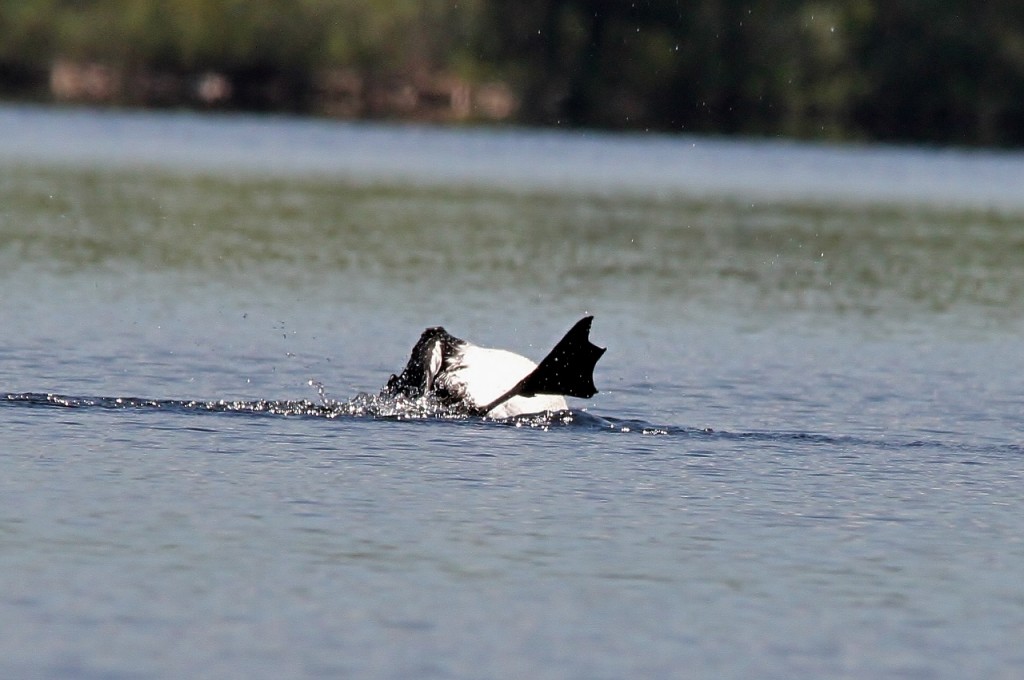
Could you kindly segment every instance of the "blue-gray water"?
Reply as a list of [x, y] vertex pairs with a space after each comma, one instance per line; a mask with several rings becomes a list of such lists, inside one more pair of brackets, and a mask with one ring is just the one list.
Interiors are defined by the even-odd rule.
[[[12, 108], [0, 116], [0, 678], [313, 677], [396, 678], [947, 678], [1024, 676], [1024, 421], [1024, 296], [1024, 157], [1017, 155], [598, 135], [366, 126], [292, 120]], [[551, 422], [502, 423], [352, 413], [348, 399], [375, 390], [402, 365], [423, 326], [442, 324], [461, 337], [539, 358], [584, 313], [596, 314], [592, 340], [609, 348], [595, 375], [601, 393]]]

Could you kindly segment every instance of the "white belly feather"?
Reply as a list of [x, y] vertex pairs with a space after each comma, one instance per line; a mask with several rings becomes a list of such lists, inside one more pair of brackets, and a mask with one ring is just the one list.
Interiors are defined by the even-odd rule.
[[[536, 368], [536, 364], [525, 357], [505, 350], [484, 348], [467, 343], [462, 350], [460, 360], [445, 375], [444, 382], [465, 394], [466, 399], [477, 407], [490, 403], [505, 393]], [[537, 395], [532, 397], [516, 396], [500, 404], [486, 414], [493, 418], [506, 418], [518, 415], [568, 409], [564, 397], [557, 395]]]

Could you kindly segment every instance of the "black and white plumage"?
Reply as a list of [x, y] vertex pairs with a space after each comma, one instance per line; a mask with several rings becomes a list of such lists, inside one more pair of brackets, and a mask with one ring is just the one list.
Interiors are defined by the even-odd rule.
[[442, 404], [464, 408], [467, 413], [501, 419], [526, 414], [566, 410], [565, 396], [589, 398], [598, 392], [593, 382], [593, 369], [605, 350], [589, 342], [589, 333], [593, 317], [589, 316], [577, 322], [538, 365], [526, 357], [506, 350], [483, 348], [453, 336], [441, 327], [428, 328], [420, 336], [403, 371], [390, 377], [381, 395], [414, 398], [430, 395]]

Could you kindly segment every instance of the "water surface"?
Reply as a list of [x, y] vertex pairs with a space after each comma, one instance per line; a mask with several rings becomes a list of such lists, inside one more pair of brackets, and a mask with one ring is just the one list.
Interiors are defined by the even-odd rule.
[[[471, 678], [794, 677], [1017, 678], [1024, 670], [1021, 392], [1024, 259], [1019, 155], [790, 145], [764, 142], [347, 125], [269, 118], [55, 111], [0, 109], [0, 676], [32, 678], [293, 677]], [[376, 391], [403, 364], [421, 328], [442, 323], [458, 336], [539, 358], [584, 313], [596, 314], [592, 340], [609, 348], [595, 375], [601, 393], [555, 418], [503, 423], [356, 409], [352, 397]]]

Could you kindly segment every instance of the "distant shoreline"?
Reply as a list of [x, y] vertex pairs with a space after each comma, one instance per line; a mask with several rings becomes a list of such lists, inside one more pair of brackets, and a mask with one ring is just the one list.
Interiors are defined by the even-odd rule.
[[301, 113], [345, 120], [400, 120], [420, 122], [498, 122], [514, 120], [521, 102], [508, 83], [494, 80], [478, 83], [447, 73], [369, 74], [354, 68], [323, 69], [312, 76], [302, 74], [250, 73], [231, 74], [213, 70], [182, 72], [124, 68], [102, 62], [58, 59], [46, 70], [21, 74], [14, 84], [0, 91], [0, 101], [25, 101], [41, 104], [69, 104], [161, 109], [166, 108]]
[[939, 3], [888, 3], [877, 0], [755, 4], [719, 0], [620, 2], [608, 0], [540, 0], [520, 4], [490, 0], [434, 0], [418, 3], [390, 0], [248, 0], [110, 0], [87, 2], [21, 0], [0, 5], [0, 99], [126, 107], [287, 113], [345, 119], [452, 123], [494, 122], [546, 127], [997, 148], [1024, 148], [1024, 16], [1017, 1], [995, 0], [980, 7], [962, 0]]

